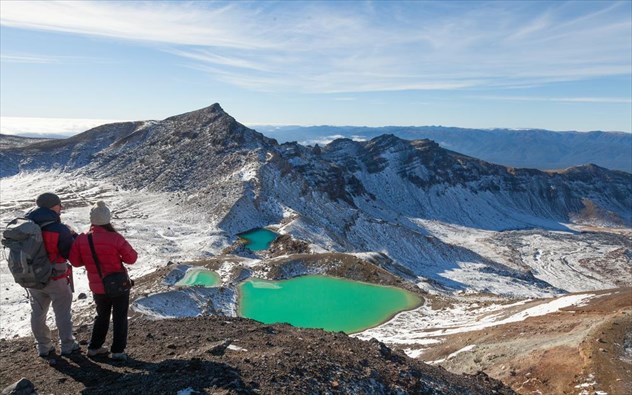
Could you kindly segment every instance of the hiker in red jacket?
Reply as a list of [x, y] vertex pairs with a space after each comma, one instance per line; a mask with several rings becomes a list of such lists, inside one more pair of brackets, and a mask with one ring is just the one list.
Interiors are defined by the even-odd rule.
[[[97, 312], [88, 349], [87, 355], [91, 357], [112, 353], [111, 358], [117, 360], [126, 360], [128, 355], [124, 352], [127, 342], [128, 322], [127, 318], [129, 303], [129, 290], [120, 296], [112, 297], [105, 294], [102, 278], [112, 273], [127, 271], [122, 263], [133, 264], [137, 259], [137, 253], [120, 233], [116, 231], [111, 224], [111, 214], [104, 202], [100, 201], [90, 210], [91, 227], [89, 233], [92, 238], [95, 252], [100, 268], [101, 274], [96, 266], [89, 240], [88, 235], [83, 233], [76, 238], [71, 250], [69, 260], [74, 267], [86, 266], [90, 289], [93, 293]], [[110, 315], [112, 315], [113, 327], [113, 341], [109, 351], [103, 346], [110, 322]]]
[[72, 331], [73, 327], [71, 310], [72, 298], [72, 267], [66, 262], [76, 234], [66, 225], [61, 222], [62, 203], [59, 197], [53, 193], [43, 193], [37, 197], [36, 203], [37, 207], [25, 215], [41, 227], [45, 250], [53, 267], [50, 281], [44, 289], [28, 289], [31, 308], [31, 329], [36, 340], [38, 352], [41, 357], [49, 357], [55, 350], [51, 337], [51, 332], [46, 322], [47, 313], [51, 304], [55, 315], [55, 320], [61, 345], [61, 355], [69, 355], [80, 350], [80, 346], [75, 340]]

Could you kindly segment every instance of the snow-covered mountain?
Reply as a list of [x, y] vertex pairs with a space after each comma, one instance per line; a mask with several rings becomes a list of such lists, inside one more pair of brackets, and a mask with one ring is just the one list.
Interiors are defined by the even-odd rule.
[[536, 129], [473, 129], [437, 126], [397, 126], [375, 127], [340, 126], [276, 126], [258, 125], [253, 128], [281, 142], [298, 141], [304, 145], [325, 144], [336, 138], [352, 138], [356, 140], [367, 140], [385, 134], [391, 134], [407, 140], [430, 139], [438, 143], [442, 147], [490, 162], [514, 167], [544, 169], [560, 169], [592, 163], [610, 169], [632, 172], [632, 134], [621, 132], [610, 132], [596, 131], [586, 132], [566, 131], [562, 132]]
[[[492, 164], [443, 149], [431, 140], [403, 140], [392, 135], [384, 135], [365, 142], [339, 139], [323, 147], [307, 147], [294, 143], [280, 144], [240, 124], [216, 105], [156, 122], [133, 122], [104, 125], [64, 140], [50, 140], [22, 147], [0, 151], [3, 177], [25, 170], [59, 168], [65, 171], [80, 170], [87, 174], [119, 178], [125, 187], [175, 191], [196, 191], [201, 194], [232, 193], [234, 199], [269, 204], [255, 209], [263, 216], [275, 216], [280, 206], [302, 206], [297, 200], [308, 202], [317, 194], [321, 198], [384, 220], [395, 215], [438, 220], [455, 224], [494, 229], [518, 228], [569, 221], [588, 207], [608, 215], [602, 219], [629, 225], [631, 221], [629, 209], [632, 205], [632, 175], [589, 165], [553, 172], [509, 168]], [[277, 192], [280, 183], [285, 190], [282, 194]]]
[[[206, 108], [158, 121], [120, 123], [101, 126], [64, 140], [52, 140], [21, 147], [0, 150], [0, 163], [3, 178], [24, 171], [59, 169], [64, 172], [112, 182], [123, 189], [176, 193], [183, 204], [200, 213], [230, 241], [238, 233], [257, 227], [282, 224], [282, 231], [325, 250], [352, 253], [380, 252], [390, 259], [390, 270], [399, 270], [414, 279], [423, 278], [446, 288], [520, 294], [536, 288], [545, 295], [576, 286], [557, 281], [551, 270], [546, 271], [537, 264], [496, 247], [502, 238], [496, 231], [510, 231], [505, 238], [516, 240], [530, 237], [527, 229], [543, 229], [542, 237], [552, 239], [550, 231], [569, 231], [575, 238], [561, 241], [562, 246], [591, 238], [572, 231], [570, 223], [582, 223], [627, 226], [632, 225], [632, 174], [588, 165], [555, 172], [511, 168], [493, 164], [444, 149], [431, 140], [405, 140], [388, 134], [362, 142], [339, 138], [326, 146], [304, 146], [294, 142], [282, 144], [242, 125], [215, 104]], [[585, 275], [593, 290], [616, 280], [589, 268]], [[455, 242], [455, 228], [463, 235], [490, 232], [483, 242]], [[630, 244], [625, 236], [612, 235], [603, 244], [616, 248]], [[623, 272], [623, 284], [632, 283], [632, 273]], [[629, 255], [619, 254], [615, 262], [629, 263]], [[571, 259], [571, 266], [581, 266], [578, 259]]]

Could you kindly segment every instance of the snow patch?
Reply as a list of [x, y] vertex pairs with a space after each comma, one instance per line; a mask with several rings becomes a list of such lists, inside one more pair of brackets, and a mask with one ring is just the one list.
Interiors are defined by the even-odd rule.
[[477, 347], [475, 346], [477, 345], [468, 345], [459, 350], [456, 351], [448, 355], [445, 359], [441, 359], [433, 361], [429, 361], [426, 363], [433, 364], [438, 364], [446, 361], [451, 359], [455, 357], [461, 353], [470, 351]]

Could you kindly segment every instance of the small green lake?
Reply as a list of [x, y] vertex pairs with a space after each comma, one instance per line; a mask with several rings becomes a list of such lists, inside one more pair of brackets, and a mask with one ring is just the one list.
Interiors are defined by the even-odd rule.
[[178, 286], [199, 286], [212, 287], [218, 285], [220, 282], [220, 278], [218, 274], [212, 271], [205, 268], [189, 268], [185, 273], [184, 277], [178, 281], [173, 285]]
[[303, 276], [294, 279], [279, 281], [272, 281], [257, 279], [248, 280], [239, 285], [240, 297], [239, 312], [241, 316], [265, 323], [276, 323], [285, 322], [297, 327], [310, 328], [320, 328], [330, 331], [358, 332], [380, 324], [401, 311], [417, 307], [421, 302], [421, 298], [403, 289], [381, 286], [324, 276]]
[[246, 246], [249, 249], [253, 251], [259, 251], [268, 249], [271, 243], [277, 238], [278, 234], [274, 232], [264, 228], [260, 228], [239, 234], [238, 235], [239, 237], [247, 241]]

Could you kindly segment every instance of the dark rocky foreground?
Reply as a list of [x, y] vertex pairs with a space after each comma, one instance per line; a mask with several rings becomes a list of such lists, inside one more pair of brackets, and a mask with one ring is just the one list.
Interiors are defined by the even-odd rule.
[[56, 356], [49, 361], [37, 356], [30, 337], [0, 341], [0, 381], [3, 389], [23, 377], [32, 381], [38, 394], [175, 394], [181, 390], [190, 389], [187, 393], [238, 394], [258, 393], [267, 394], [514, 394], [512, 390], [482, 373], [474, 375], [457, 375], [409, 358], [377, 341], [362, 341], [343, 334], [296, 328], [286, 324], [266, 325], [248, 319], [217, 317], [202, 317], [186, 319], [150, 321], [138, 318], [130, 323], [128, 351], [130, 358], [127, 362], [114, 362], [106, 357], [91, 359], [86, 357], [86, 343], [90, 335], [90, 326], [78, 327], [77, 338], [83, 345], [82, 352], [68, 357]]

